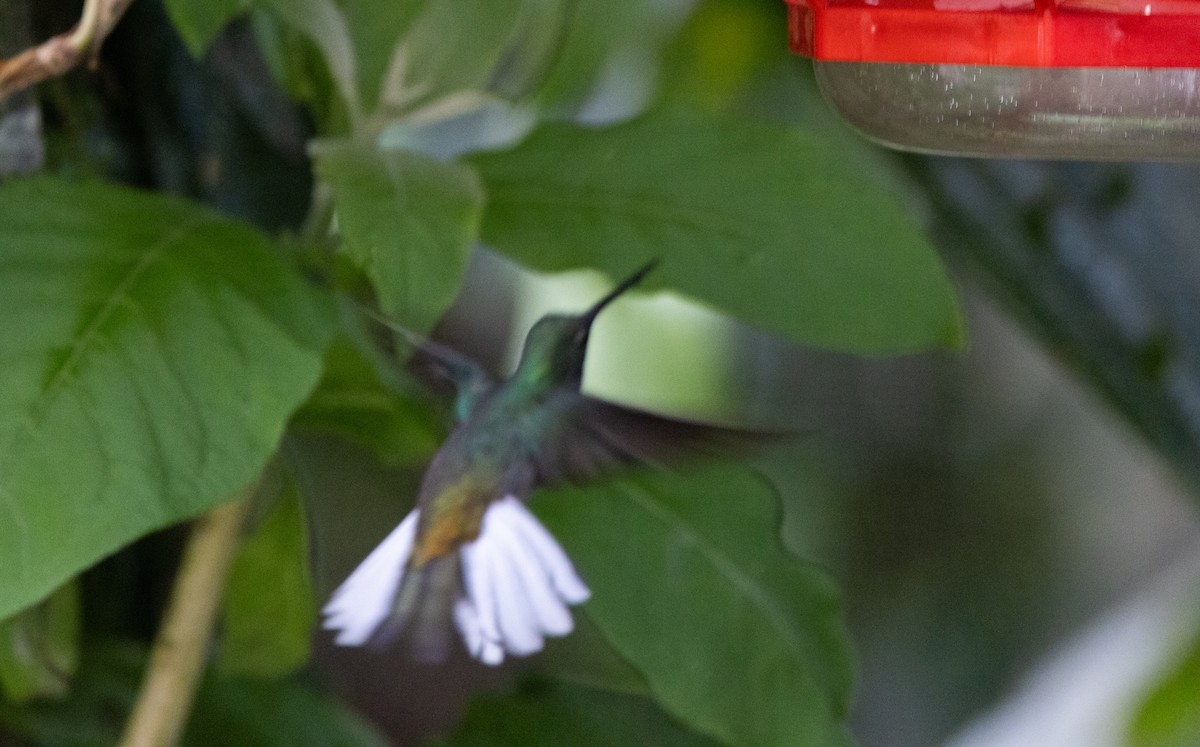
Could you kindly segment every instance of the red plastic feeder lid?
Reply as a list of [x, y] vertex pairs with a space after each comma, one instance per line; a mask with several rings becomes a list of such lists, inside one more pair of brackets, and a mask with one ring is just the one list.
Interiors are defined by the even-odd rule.
[[792, 50], [818, 60], [837, 61], [1059, 67], [1200, 67], [1200, 0], [789, 0], [789, 34]]

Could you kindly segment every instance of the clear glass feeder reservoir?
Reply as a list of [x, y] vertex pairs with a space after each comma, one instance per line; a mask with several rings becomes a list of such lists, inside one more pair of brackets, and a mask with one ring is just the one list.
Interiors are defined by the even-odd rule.
[[821, 90], [841, 115], [865, 134], [889, 146], [925, 152], [985, 156], [1114, 159], [1200, 159], [1200, 0], [813, 0], [788, 0], [790, 41], [793, 50], [813, 58]]

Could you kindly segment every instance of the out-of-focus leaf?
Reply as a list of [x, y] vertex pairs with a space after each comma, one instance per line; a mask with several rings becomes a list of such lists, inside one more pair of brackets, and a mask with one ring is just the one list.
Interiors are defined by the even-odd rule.
[[148, 531], [188, 518], [234, 495], [259, 474], [277, 446], [287, 419], [315, 385], [332, 325], [331, 306], [284, 264], [260, 232], [187, 202], [99, 184], [75, 185], [49, 178], [7, 184], [0, 193], [0, 365], [0, 617], [37, 601], [83, 568]]
[[1200, 743], [1200, 637], [1197, 637], [1172, 670], [1148, 693], [1135, 714], [1132, 722], [1129, 743], [1131, 747], [1190, 747]]
[[[419, 13], [408, 26], [407, 31], [389, 63], [389, 71], [385, 77], [380, 103], [395, 109], [409, 108], [420, 102], [433, 100], [457, 91], [482, 89], [486, 87], [504, 56], [522, 16], [522, 0], [426, 0]], [[526, 12], [536, 12], [530, 6]]]
[[851, 669], [834, 583], [821, 571], [784, 553], [779, 540], [776, 498], [763, 480], [737, 469], [712, 469], [688, 476], [660, 472], [592, 488], [563, 488], [534, 498], [536, 509], [567, 549], [594, 593], [585, 610], [614, 648], [643, 674], [659, 704], [686, 724], [728, 743], [740, 745], [809, 745], [827, 747], [851, 743], [843, 721], [849, 693]]
[[232, 567], [223, 608], [223, 623], [217, 667], [222, 674], [233, 676], [277, 677], [290, 673], [307, 662], [316, 607], [308, 575], [307, 533], [298, 498], [294, 490], [286, 490], [239, 550]]
[[36, 697], [57, 697], [65, 694], [76, 669], [80, 628], [78, 588], [73, 582], [56, 591], [48, 599], [0, 623], [0, 693], [12, 701], [22, 701]]
[[200, 58], [218, 32], [233, 18], [249, 9], [252, 0], [163, 0], [166, 10], [176, 30], [193, 56]]
[[261, 747], [387, 747], [388, 742], [371, 727], [351, 712], [302, 684], [294, 681], [218, 680], [210, 678], [200, 690], [181, 747], [224, 747], [230, 745]]
[[[360, 103], [355, 42], [342, 9], [332, 0], [166, 0], [166, 10], [192, 55], [200, 57], [223, 26], [236, 16], [255, 8], [264, 9], [311, 41], [320, 52], [326, 67], [352, 119], [357, 118], [360, 112]], [[276, 44], [267, 44], [264, 51], [278, 79], [303, 101], [312, 99], [300, 89], [312, 86], [314, 82], [298, 83], [296, 71], [290, 69], [297, 61], [280, 59], [283, 51], [276, 48]], [[349, 3], [360, 15], [364, 5], [377, 5], [379, 9], [408, 7], [408, 3], [373, 3], [369, 0]], [[360, 27], [379, 29], [384, 25], [373, 22], [383, 20], [373, 14], [366, 18], [358, 17]]]
[[249, 17], [258, 49], [273, 78], [291, 99], [307, 107], [313, 117], [317, 131], [325, 133], [343, 133], [350, 131], [350, 115], [342, 101], [337, 85], [324, 61], [322, 53], [309, 37], [284, 20], [261, 8], [257, 8]]
[[[524, 0], [503, 56], [491, 72], [487, 85], [488, 92], [510, 101], [523, 101], [543, 83], [548, 70], [560, 56], [576, 17], [573, 12], [578, 5], [577, 0]], [[623, 9], [614, 4], [610, 9], [613, 15], [621, 15]]]
[[473, 156], [489, 195], [482, 228], [485, 242], [522, 262], [547, 272], [592, 265], [620, 278], [652, 258], [662, 258], [661, 266], [643, 285], [668, 285], [748, 322], [810, 344], [861, 353], [891, 353], [959, 343], [961, 333], [954, 294], [936, 255], [893, 197], [864, 177], [859, 165], [842, 159], [805, 131], [662, 110], [618, 126], [595, 129], [563, 124], [546, 125], [513, 150]]
[[[180, 742], [181, 747], [224, 747], [228, 745], [263, 747], [382, 747], [388, 743], [354, 715], [297, 682], [287, 680], [265, 681], [207, 678], [199, 688], [188, 727]], [[135, 699], [147, 658], [145, 649], [135, 643], [97, 642], [84, 652], [77, 680], [69, 697], [61, 701], [39, 701], [20, 707], [0, 701], [0, 726], [42, 747], [106, 747], [117, 743], [121, 730]]]
[[383, 312], [418, 333], [429, 330], [455, 297], [472, 243], [478, 232], [483, 195], [477, 176], [468, 167], [439, 161], [408, 151], [382, 152], [346, 143], [331, 143], [317, 150], [317, 176], [332, 187], [345, 250], [365, 272], [375, 286]]
[[536, 94], [540, 107], [555, 117], [582, 116], [589, 121], [611, 121], [616, 117], [627, 117], [651, 99], [658, 76], [660, 52], [686, 14], [685, 6], [648, 0], [568, 0], [554, 4], [543, 15], [556, 19], [563, 16], [560, 40]]
[[253, 0], [257, 6], [265, 8], [309, 38], [321, 52], [328, 70], [349, 113], [352, 124], [360, 118], [361, 110], [358, 92], [357, 65], [354, 46], [343, 12], [333, 0]]
[[95, 642], [83, 650], [78, 673], [67, 698], [55, 701], [42, 700], [20, 705], [0, 701], [0, 722], [5, 734], [15, 734], [40, 747], [99, 747], [116, 744], [124, 721], [133, 704], [147, 656], [143, 647], [130, 643]]
[[353, 41], [358, 62], [358, 75], [363, 106], [368, 111], [373, 109], [377, 101], [382, 83], [402, 38], [413, 21], [427, 4], [428, 0], [407, 0], [403, 3], [392, 0], [342, 0], [341, 5]]
[[369, 447], [383, 463], [391, 465], [424, 464], [445, 437], [445, 420], [427, 400], [383, 386], [375, 376], [376, 369], [359, 351], [342, 339], [332, 345], [326, 358], [325, 375], [315, 391], [293, 419], [293, 426], [337, 434]]
[[627, 747], [635, 745], [714, 747], [717, 743], [677, 724], [646, 698], [575, 686], [535, 683], [525, 692], [507, 697], [486, 697], [477, 699], [471, 704], [454, 735], [439, 744], [443, 747], [559, 747], [566, 744], [575, 747]]
[[1194, 487], [1200, 487], [1200, 427], [1196, 415], [1196, 392], [1200, 391], [1200, 317], [1192, 311], [1200, 302], [1200, 254], [1194, 250], [1200, 219], [1193, 197], [1200, 188], [1200, 172], [1182, 164], [1148, 163], [1113, 164], [930, 157], [906, 160], [930, 207], [935, 239], [948, 255], [979, 271], [989, 287], [1058, 359], [1102, 394]]
[[[664, 95], [683, 97], [708, 110], [722, 110], [743, 102], [756, 77], [781, 55], [790, 54], [782, 45], [764, 45], [762, 41], [777, 32], [779, 22], [778, 9], [768, 4], [740, 2], [736, 0], [699, 3], [667, 51], [662, 77], [666, 83]], [[776, 86], [769, 89], [777, 95], [781, 88]], [[818, 103], [823, 110], [829, 108]]]
[[615, 651], [588, 616], [584, 609], [575, 612], [575, 629], [569, 636], [549, 639], [544, 653], [537, 658], [538, 671], [555, 680], [632, 695], [649, 695], [649, 689], [642, 675]]

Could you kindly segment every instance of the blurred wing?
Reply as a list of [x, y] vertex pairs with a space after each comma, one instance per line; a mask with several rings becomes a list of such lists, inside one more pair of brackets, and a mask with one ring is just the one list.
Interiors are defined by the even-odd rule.
[[536, 461], [538, 484], [550, 484], [563, 481], [580, 483], [596, 479], [620, 467], [641, 464], [672, 466], [692, 458], [734, 458], [745, 455], [754, 449], [795, 436], [788, 432], [759, 431], [668, 417], [575, 393], [572, 400], [565, 408], [569, 414], [555, 433], [551, 434]]
[[458, 422], [465, 422], [481, 400], [495, 388], [495, 383], [488, 373], [472, 359], [446, 346], [431, 341], [409, 338], [415, 346], [415, 352], [406, 365], [411, 372], [435, 390], [453, 387], [455, 398], [455, 416]]
[[455, 397], [455, 415], [459, 422], [465, 421], [481, 400], [495, 388], [496, 384], [490, 375], [473, 359], [447, 346], [434, 342], [406, 329], [369, 308], [360, 305], [360, 309], [371, 318], [402, 336], [415, 351], [405, 365], [408, 370], [433, 390], [440, 392], [452, 390]]

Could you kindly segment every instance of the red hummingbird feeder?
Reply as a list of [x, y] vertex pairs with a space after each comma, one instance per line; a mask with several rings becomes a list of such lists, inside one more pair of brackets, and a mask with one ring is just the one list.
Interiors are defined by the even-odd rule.
[[869, 137], [893, 147], [924, 152], [982, 156], [1111, 159], [1200, 159], [1200, 0], [788, 0], [790, 47], [813, 60], [821, 90], [843, 117]]

